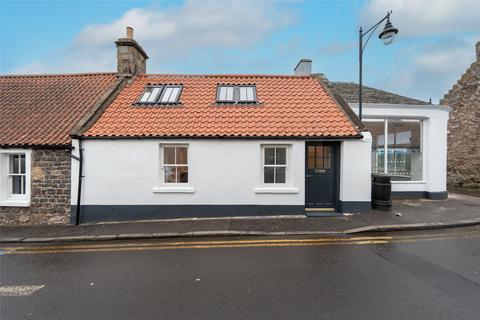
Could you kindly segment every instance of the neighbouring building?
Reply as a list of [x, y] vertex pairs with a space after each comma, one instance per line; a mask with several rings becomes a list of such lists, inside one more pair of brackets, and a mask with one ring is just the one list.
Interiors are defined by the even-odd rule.
[[476, 43], [476, 59], [456, 83], [443, 98], [439, 103], [448, 105], [452, 107], [452, 111], [448, 127], [448, 183], [453, 187], [480, 188], [480, 78], [480, 41]]
[[[386, 173], [392, 176], [392, 196], [398, 198], [414, 198], [423, 197], [431, 199], [444, 199], [448, 196], [446, 183], [447, 171], [447, 129], [450, 107], [442, 105], [435, 105], [382, 90], [363, 86], [363, 123], [372, 134], [371, 167], [372, 173]], [[346, 100], [354, 112], [358, 114], [358, 84], [345, 82], [331, 82], [322, 75], [316, 75], [321, 78], [340, 100]]]
[[71, 185], [70, 181], [71, 171], [71, 160], [69, 156], [72, 146], [69, 133], [76, 123], [86, 116], [99, 100], [117, 84], [117, 75], [113, 73], [100, 73], [96, 74], [48, 75], [0, 76], [0, 224], [28, 223], [32, 224], [47, 223], [64, 223], [69, 221]]

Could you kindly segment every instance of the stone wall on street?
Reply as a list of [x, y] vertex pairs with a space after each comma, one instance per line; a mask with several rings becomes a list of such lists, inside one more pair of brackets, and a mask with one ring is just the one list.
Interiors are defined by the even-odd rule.
[[70, 170], [71, 162], [64, 149], [33, 149], [31, 157], [31, 205], [28, 207], [12, 207], [0, 206], [0, 224], [6, 225], [23, 224], [49, 224], [68, 223], [70, 212]]
[[480, 188], [480, 40], [476, 45], [476, 61], [472, 64], [440, 102], [440, 104], [452, 107], [452, 111], [450, 115], [448, 135], [448, 184], [453, 187], [476, 188]]

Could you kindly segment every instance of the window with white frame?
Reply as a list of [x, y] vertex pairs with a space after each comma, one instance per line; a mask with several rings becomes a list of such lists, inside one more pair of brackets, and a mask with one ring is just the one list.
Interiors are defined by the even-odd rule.
[[0, 205], [9, 206], [24, 206], [29, 205], [30, 189], [30, 176], [29, 164], [30, 162], [30, 152], [26, 151], [17, 151], [8, 149], [0, 151]]
[[263, 146], [263, 182], [266, 184], [285, 184], [287, 181], [287, 146]]
[[244, 103], [251, 104], [256, 104], [257, 102], [256, 89], [256, 85], [218, 85], [217, 92], [217, 102], [222, 103], [240, 104]]
[[422, 121], [417, 119], [386, 118], [388, 119], [377, 119], [363, 120], [366, 126], [372, 134], [372, 173], [386, 173], [392, 176], [392, 181], [421, 181], [423, 177], [422, 126]]
[[188, 146], [184, 145], [162, 145], [163, 159], [163, 167], [164, 183], [168, 184], [183, 183], [188, 183]]

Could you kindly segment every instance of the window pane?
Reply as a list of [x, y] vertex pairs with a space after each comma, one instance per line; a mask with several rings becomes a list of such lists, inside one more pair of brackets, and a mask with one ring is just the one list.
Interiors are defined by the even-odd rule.
[[19, 155], [10, 155], [9, 158], [10, 162], [9, 169], [9, 173], [15, 173], [13, 174], [19, 173], [19, 165], [20, 167], [19, 159]]
[[276, 152], [276, 164], [279, 165], [285, 165], [286, 163], [286, 148], [275, 148]]
[[324, 157], [329, 157], [327, 158], [331, 157], [331, 146], [324, 146]]
[[164, 179], [165, 183], [175, 183], [176, 181], [176, 167], [169, 166], [165, 166], [167, 167], [164, 167]]
[[188, 183], [188, 167], [186, 166], [180, 166], [178, 167], [177, 168], [177, 182], [180, 183]]
[[156, 87], [154, 88], [153, 88], [151, 93], [147, 100], [147, 102], [152, 103], [157, 101], [158, 94], [159, 94], [161, 89], [160, 87]]
[[164, 164], [175, 164], [175, 147], [164, 147]]
[[276, 167], [275, 170], [275, 182], [278, 183], [285, 183], [286, 177], [286, 168], [284, 167]]
[[20, 155], [20, 173], [25, 174], [26, 170], [25, 165], [25, 155]]
[[385, 127], [385, 120], [368, 120], [363, 122], [372, 135], [372, 150], [371, 157], [372, 173], [384, 173], [384, 157], [385, 135], [384, 129]]
[[276, 164], [275, 163], [275, 148], [265, 148], [265, 164], [272, 165]]
[[318, 169], [322, 169], [324, 168], [323, 159], [324, 158], [316, 158], [316, 163], [315, 168]]
[[232, 101], [234, 100], [233, 95], [234, 87], [227, 87], [226, 94], [226, 100], [228, 101]]
[[147, 102], [148, 99], [151, 93], [152, 89], [153, 88], [147, 88], [142, 96], [140, 100], [140, 102]]
[[178, 87], [173, 87], [172, 89], [172, 93], [169, 100], [170, 103], [177, 103], [179, 99], [180, 89], [182, 88]]
[[264, 183], [274, 183], [274, 167], [264, 167]]
[[177, 147], [176, 150], [176, 164], [187, 164], [187, 147]]
[[22, 178], [25, 178], [22, 176], [12, 176], [11, 178], [12, 184], [11, 188], [12, 192], [12, 194], [24, 194], [22, 186]]
[[323, 146], [316, 146], [316, 157], [323, 157]]
[[324, 158], [324, 169], [330, 169], [331, 167], [331, 158]]
[[170, 101], [170, 97], [172, 93], [173, 89], [174, 88], [169, 87], [165, 89], [163, 94], [161, 100], [162, 103], [166, 103]]
[[251, 86], [246, 88], [247, 94], [247, 101], [255, 101], [254, 92], [254, 88]]
[[315, 157], [315, 147], [313, 146], [308, 146], [308, 157]]
[[307, 165], [308, 169], [315, 169], [315, 159], [317, 158], [313, 158], [309, 157], [308, 159], [308, 163]]
[[239, 89], [240, 95], [239, 99], [241, 100], [239, 101], [247, 101], [247, 87], [240, 87]]
[[223, 86], [219, 88], [219, 94], [218, 101], [225, 101], [226, 99], [226, 94], [227, 88]]
[[393, 181], [415, 181], [422, 180], [422, 161], [421, 138], [421, 120], [396, 120], [389, 119], [388, 124], [388, 143], [387, 166], [387, 173], [391, 175]]

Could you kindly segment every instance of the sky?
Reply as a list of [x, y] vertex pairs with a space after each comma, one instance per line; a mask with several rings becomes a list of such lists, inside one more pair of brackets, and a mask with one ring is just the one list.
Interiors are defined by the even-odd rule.
[[376, 30], [364, 51], [364, 84], [426, 101], [438, 102], [475, 59], [475, 43], [480, 40], [480, 0], [454, 0], [432, 1], [410, 0], [318, 1], [255, 1], [251, 0], [223, 1], [91, 1], [42, 1], [0, 0], [0, 74], [11, 74], [100, 72], [116, 70], [116, 55], [115, 40], [125, 36], [125, 26], [131, 26], [135, 29], [134, 36], [150, 57], [147, 63], [147, 73], [191, 73], [292, 74], [294, 67], [301, 57], [313, 59], [313, 72], [325, 74], [332, 81], [358, 81], [358, 30], [361, 25], [365, 30], [384, 17], [388, 10], [392, 10], [391, 23], [400, 30], [393, 44], [385, 47], [377, 37], [383, 25]]

